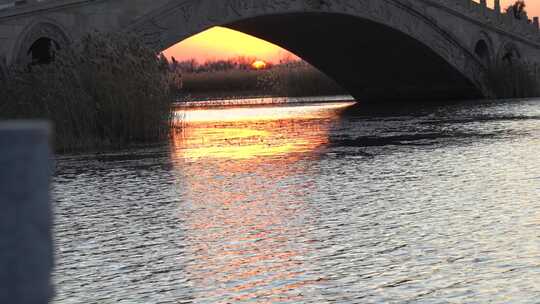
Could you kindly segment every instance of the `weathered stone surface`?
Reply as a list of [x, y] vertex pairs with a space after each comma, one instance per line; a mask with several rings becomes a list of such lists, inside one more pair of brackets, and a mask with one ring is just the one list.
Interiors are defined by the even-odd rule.
[[[7, 72], [7, 68], [5, 60], [6, 59], [0, 56], [0, 82], [6, 76]], [[1, 39], [0, 41], [1, 43]]]
[[[491, 91], [485, 80], [485, 64], [491, 60], [505, 55], [509, 48], [523, 60], [536, 64], [540, 63], [540, 35], [537, 25], [502, 14], [471, 0], [161, 0], [118, 0], [100, 1], [78, 0], [50, 0], [23, 4], [0, 11], [0, 40], [4, 41], [0, 49], [8, 64], [28, 61], [29, 49], [37, 37], [48, 37], [62, 45], [76, 40], [89, 30], [138, 32], [149, 45], [161, 50], [212, 26], [225, 25], [260, 37], [280, 45], [300, 55], [345, 86], [356, 98], [368, 100], [417, 98], [432, 99], [489, 96]], [[477, 45], [482, 39], [489, 48], [481, 58], [475, 51]]]
[[53, 265], [52, 234], [51, 236], [52, 219], [49, 196], [49, 178], [51, 170], [49, 146], [49, 125], [44, 122], [2, 122], [0, 126], [0, 303], [19, 304], [43, 304], [48, 302], [52, 295], [52, 288], [50, 277]]

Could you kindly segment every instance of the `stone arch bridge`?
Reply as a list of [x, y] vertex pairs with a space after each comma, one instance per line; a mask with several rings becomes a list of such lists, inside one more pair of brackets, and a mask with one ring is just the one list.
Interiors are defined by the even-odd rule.
[[158, 50], [163, 50], [188, 37], [216, 25], [230, 27], [275, 43], [297, 54], [337, 81], [359, 100], [420, 100], [489, 97], [492, 91], [486, 81], [486, 66], [495, 60], [524, 61], [535, 69], [540, 59], [540, 36], [537, 17], [530, 21], [525, 15], [520, 19], [501, 12], [499, 0], [494, 0], [494, 9], [488, 7], [485, 0], [478, 3], [471, 0], [40, 0], [0, 0], [0, 71], [12, 64], [50, 60], [51, 48], [61, 48], [71, 43], [90, 31], [111, 31], [136, 32]]

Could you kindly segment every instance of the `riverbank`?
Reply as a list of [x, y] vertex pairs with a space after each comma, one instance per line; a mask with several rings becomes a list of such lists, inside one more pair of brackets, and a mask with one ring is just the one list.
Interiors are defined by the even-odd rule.
[[0, 82], [0, 95], [2, 99], [0, 106], [0, 119], [46, 119], [54, 124], [54, 150], [61, 152], [123, 147], [135, 144], [157, 142], [168, 138], [170, 129], [172, 92], [168, 64], [164, 58], [145, 46], [137, 37], [95, 33], [85, 36], [78, 44], [54, 53], [54, 61], [50, 62], [34, 61], [27, 65], [11, 68], [6, 78]]
[[272, 97], [281, 96], [298, 97], [343, 95], [348, 93], [333, 80], [313, 67], [302, 62], [293, 62], [274, 66], [264, 69], [243, 69], [233, 68], [222, 71], [210, 71], [182, 73], [183, 85], [180, 97], [184, 101], [216, 99], [232, 99], [257, 96]]

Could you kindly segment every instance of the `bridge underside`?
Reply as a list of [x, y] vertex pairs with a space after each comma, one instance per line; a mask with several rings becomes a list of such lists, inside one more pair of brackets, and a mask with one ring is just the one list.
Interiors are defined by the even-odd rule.
[[266, 40], [288, 49], [304, 59], [334, 79], [360, 101], [428, 101], [475, 98], [482, 97], [481, 93], [468, 79], [429, 48], [411, 37], [386, 26], [374, 22], [353, 17], [335, 14], [290, 14], [286, 15], [262, 16], [224, 25], [231, 28]]

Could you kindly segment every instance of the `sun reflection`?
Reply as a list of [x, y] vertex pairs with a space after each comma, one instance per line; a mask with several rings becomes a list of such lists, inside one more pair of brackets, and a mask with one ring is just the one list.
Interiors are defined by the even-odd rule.
[[190, 276], [196, 297], [219, 303], [254, 302], [259, 303], [297, 303], [303, 301], [303, 296], [309, 293], [316, 293], [325, 287], [327, 279], [316, 270], [317, 265], [306, 265], [303, 261], [313, 250], [308, 233], [311, 224], [319, 215], [308, 204], [308, 193], [317, 186], [307, 178], [313, 169], [301, 160], [302, 153], [315, 150], [328, 142], [328, 131], [343, 109], [352, 103], [318, 105], [220, 109], [187, 109], [182, 115], [186, 118], [183, 131], [175, 134], [173, 138], [173, 158], [180, 173], [183, 192], [179, 215], [185, 226], [185, 236], [189, 257], [185, 270]]
[[281, 107], [231, 108], [219, 109], [185, 109], [179, 116], [184, 117], [184, 127], [181, 133], [176, 133], [174, 139], [175, 147], [181, 158], [196, 160], [203, 158], [216, 158], [245, 159], [264, 156], [285, 155], [290, 153], [311, 151], [327, 143], [327, 136], [324, 130], [329, 124], [308, 124], [311, 119], [325, 119], [330, 120], [336, 117], [340, 111], [353, 103], [347, 102], [320, 105], [289, 106]]
[[333, 102], [331, 103], [317, 104], [290, 106], [282, 106], [278, 107], [272, 106], [244, 107], [220, 108], [210, 108], [204, 109], [196, 108], [192, 109], [178, 110], [178, 116], [182, 118], [183, 123], [187, 123], [192, 125], [200, 123], [213, 126], [220, 123], [228, 122], [236, 123], [269, 121], [290, 120], [301, 120], [323, 118], [333, 119], [337, 117], [342, 110], [355, 104], [355, 102]]

